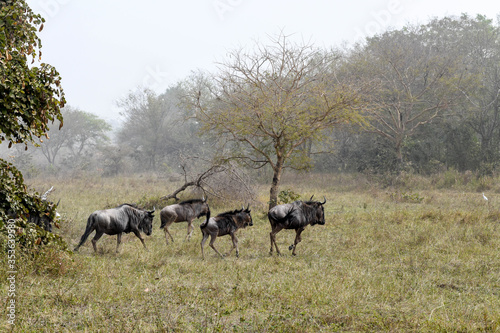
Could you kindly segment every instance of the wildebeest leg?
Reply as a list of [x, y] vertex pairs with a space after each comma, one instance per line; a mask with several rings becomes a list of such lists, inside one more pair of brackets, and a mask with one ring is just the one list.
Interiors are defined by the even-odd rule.
[[97, 231], [96, 229], [96, 233], [93, 239], [92, 240], [92, 244], [95, 252], [97, 253], [97, 249], [96, 244], [99, 239], [100, 239], [103, 234], [103, 232], [101, 231]]
[[236, 256], [239, 257], [238, 240], [235, 234], [236, 233], [231, 233], [232, 243], [233, 244], [231, 248], [227, 254], [225, 255], [228, 256], [229, 256], [234, 248], [236, 248]]
[[296, 237], [293, 245], [290, 245], [289, 250], [292, 250], [293, 248], [292, 255], [296, 255], [295, 250], [296, 250], [296, 246], [301, 240], [301, 235], [302, 231], [306, 228], [302, 227], [297, 229], [296, 230]]
[[116, 253], [119, 253], [119, 249], [121, 242], [122, 233], [118, 233], [117, 236], [117, 242]]
[[83, 245], [87, 239], [89, 235], [93, 230], [93, 229], [89, 231], [89, 229], [87, 229], [84, 234], [83, 234], [79, 243], [74, 249], [75, 252], [78, 251], [82, 244]]
[[169, 235], [172, 241], [173, 243], [174, 241], [174, 240], [172, 236], [169, 232], [168, 229], [168, 225], [166, 225], [163, 230], [164, 230], [166, 242], [167, 246], [168, 244], [168, 237]]
[[189, 220], [191, 221], [188, 221], [188, 227], [186, 239], [187, 240], [189, 241], [190, 239], [194, 229], [193, 224], [192, 225], [193, 220]]
[[215, 240], [217, 237], [217, 235], [215, 234], [211, 234], [210, 244], [209, 242], [209, 244], [212, 249], [223, 258], [225, 257], [215, 248], [214, 244]]
[[276, 225], [272, 227], [272, 230], [270, 234], [271, 247], [270, 250], [270, 255], [272, 255], [273, 251], [273, 243], [275, 247], [278, 255], [280, 255], [281, 254], [276, 243], [276, 234], [284, 228], [281, 226]]
[[171, 239], [173, 243], [174, 241], [174, 240], [172, 236], [169, 232], [168, 227], [176, 220], [177, 216], [178, 215], [170, 215], [170, 213], [168, 214], [163, 214], [160, 216], [161, 220], [161, 224], [160, 228], [164, 228], [163, 229], [165, 233], [166, 244], [168, 245], [168, 237], [169, 235]]
[[146, 250], [147, 252], [148, 250], [145, 244], [144, 239], [141, 235], [139, 231], [140, 230], [133, 230], [134, 234], [140, 239], [143, 245]]
[[209, 235], [207, 233], [203, 233], [203, 237], [201, 243], [201, 247], [202, 257], [204, 260], [204, 245]]

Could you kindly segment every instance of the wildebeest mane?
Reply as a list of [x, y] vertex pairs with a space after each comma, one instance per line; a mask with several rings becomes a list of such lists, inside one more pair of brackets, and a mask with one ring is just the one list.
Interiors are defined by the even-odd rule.
[[116, 208], [120, 208], [124, 206], [128, 206], [132, 207], [136, 209], [140, 209], [136, 204], [122, 203], [124, 204], [119, 204], [121, 205], [114, 207]]
[[[124, 203], [115, 208], [121, 210], [120, 214], [126, 214], [133, 223], [137, 224], [138, 227], [140, 231], [146, 232], [145, 228], [145, 223], [144, 218], [147, 213], [148, 215], [148, 212], [137, 207], [136, 205]], [[127, 229], [123, 232], [128, 233], [131, 231]]]
[[[300, 204], [300, 209], [305, 217], [307, 221], [311, 221], [315, 220], [316, 216], [316, 212], [317, 208], [315, 206], [315, 202], [307, 203], [309, 202], [302, 202], [301, 206]], [[294, 214], [291, 215], [294, 216]]]
[[243, 209], [238, 209], [240, 210], [236, 209], [238, 210], [229, 211], [218, 214], [216, 217], [225, 217], [238, 214], [239, 213], [243, 211]]
[[[220, 220], [229, 218], [229, 221], [233, 221], [232, 217], [244, 211], [249, 213], [249, 211], [244, 209], [238, 209], [231, 211], [227, 211], [219, 214], [215, 216], [215, 218], [219, 218]], [[199, 225], [201, 229], [205, 228], [210, 218], [210, 216], [208, 213], [206, 221], [205, 221]]]

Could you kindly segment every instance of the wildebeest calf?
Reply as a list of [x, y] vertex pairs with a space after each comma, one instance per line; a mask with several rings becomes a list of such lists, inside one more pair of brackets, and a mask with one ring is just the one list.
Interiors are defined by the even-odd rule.
[[198, 199], [194, 199], [181, 202], [177, 204], [170, 205], [163, 208], [160, 213], [161, 224], [160, 228], [163, 228], [165, 235], [166, 242], [168, 245], [168, 237], [169, 235], [173, 243], [174, 240], [168, 229], [172, 223], [186, 221], [188, 222], [188, 229], [186, 239], [189, 240], [194, 228], [192, 224], [193, 220], [209, 214], [210, 210], [205, 198], [202, 200]]
[[211, 218], [207, 214], [207, 220], [203, 223], [200, 226], [203, 236], [201, 243], [201, 249], [203, 260], [204, 258], [204, 245], [208, 237], [211, 237], [209, 245], [214, 251], [222, 257], [225, 257], [215, 248], [214, 244], [215, 240], [218, 236], [231, 235], [233, 245], [226, 256], [230, 254], [234, 248], [236, 251], [236, 256], [239, 257], [238, 240], [235, 234], [237, 230], [253, 225], [252, 218], [250, 212], [249, 206], [245, 209], [230, 211], [223, 213]]
[[326, 202], [326, 198], [324, 202], [312, 201], [312, 196], [309, 201], [296, 201], [292, 203], [278, 205], [270, 209], [268, 213], [268, 218], [272, 228], [270, 235], [271, 246], [270, 251], [271, 255], [273, 251], [273, 243], [279, 256], [280, 252], [276, 243], [276, 234], [283, 229], [295, 229], [296, 233], [294, 244], [290, 245], [289, 250], [293, 250], [291, 255], [295, 255], [296, 246], [301, 240], [301, 234], [307, 225], [313, 225], [317, 224], [324, 225], [325, 223], [323, 206]]

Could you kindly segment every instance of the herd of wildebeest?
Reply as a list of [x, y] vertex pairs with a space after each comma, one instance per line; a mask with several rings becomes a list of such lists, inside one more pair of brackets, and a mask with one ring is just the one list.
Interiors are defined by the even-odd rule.
[[[192, 221], [206, 215], [206, 219], [200, 226], [203, 237], [201, 241], [201, 252], [204, 259], [204, 244], [210, 235], [210, 246], [219, 256], [224, 257], [213, 244], [218, 236], [230, 235], [232, 239], [232, 246], [227, 256], [236, 248], [236, 256], [239, 256], [238, 241], [235, 231], [253, 225], [249, 207], [221, 213], [214, 217], [210, 217], [210, 209], [206, 199], [192, 199], [164, 207], [160, 212], [161, 224], [160, 228], [164, 230], [166, 242], [169, 243], [169, 237], [173, 242], [173, 238], [168, 229], [173, 222], [188, 222], [188, 229], [186, 239], [190, 238], [194, 229]], [[146, 249], [146, 245], [140, 231], [144, 232], [148, 236], [152, 234], [152, 227], [155, 209], [149, 211], [130, 204], [123, 204], [115, 208], [95, 211], [89, 216], [85, 231], [79, 243], [74, 250], [77, 251], [85, 242], [90, 234], [95, 230], [95, 235], [92, 241], [93, 249], [97, 252], [96, 244], [103, 234], [117, 235], [117, 244], [116, 251], [119, 252], [122, 234], [132, 232], [139, 238]], [[276, 234], [283, 229], [293, 229], [297, 232], [294, 243], [288, 247], [295, 256], [296, 246], [301, 240], [301, 234], [307, 225], [325, 224], [324, 211], [323, 205], [327, 202], [325, 198], [323, 202], [314, 201], [312, 196], [308, 201], [297, 201], [275, 206], [268, 211], [268, 218], [271, 225], [270, 240], [271, 244], [270, 255], [276, 247], [276, 252], [280, 254], [276, 241]]]

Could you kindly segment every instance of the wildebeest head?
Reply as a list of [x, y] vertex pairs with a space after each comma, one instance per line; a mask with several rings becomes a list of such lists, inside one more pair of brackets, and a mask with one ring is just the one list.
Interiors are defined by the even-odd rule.
[[[37, 225], [47, 231], [52, 232], [52, 222], [54, 222], [58, 222], [60, 215], [56, 210], [56, 209], [59, 204], [60, 200], [55, 204], [47, 199], [48, 196], [54, 188], [53, 186], [48, 190], [44, 194], [40, 196], [40, 207], [45, 210], [40, 211], [32, 210], [31, 209], [27, 215], [28, 222], [33, 223]], [[58, 227], [57, 223], [56, 223], [56, 227]]]
[[323, 202], [315, 201], [308, 201], [304, 203], [315, 208], [315, 216], [316, 218], [314, 222], [311, 222], [311, 225], [317, 224], [322, 225], [326, 224], [325, 223], [324, 213], [324, 209], [323, 205], [327, 202], [325, 197]]
[[154, 213], [155, 209], [154, 209], [150, 211], [143, 211], [143, 215], [141, 221], [139, 225], [139, 229], [143, 231], [148, 236], [152, 234], [152, 226], [154, 217]]
[[242, 206], [241, 212], [240, 210], [237, 214], [237, 215], [242, 224], [242, 226], [240, 227], [244, 228], [248, 226], [253, 226], [253, 221], [250, 213], [251, 211], [249, 208], [249, 204], [245, 210]]

